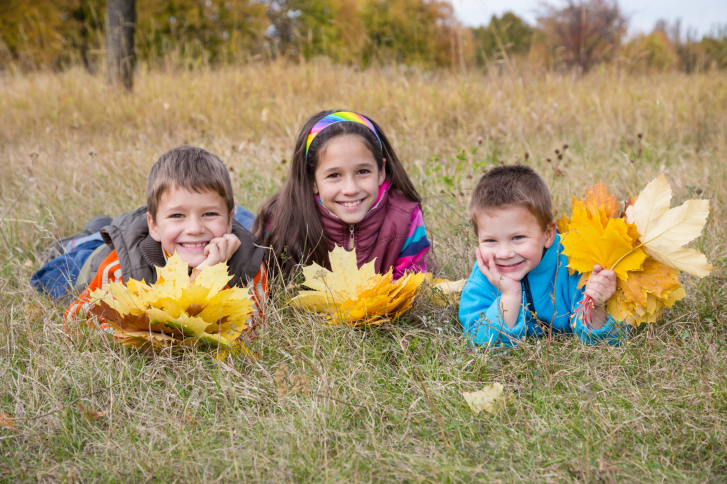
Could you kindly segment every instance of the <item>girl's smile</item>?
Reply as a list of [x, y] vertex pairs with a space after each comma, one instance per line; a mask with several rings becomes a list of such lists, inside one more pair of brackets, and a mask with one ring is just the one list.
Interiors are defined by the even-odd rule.
[[371, 209], [378, 197], [379, 187], [385, 180], [385, 169], [379, 170], [376, 160], [367, 145], [362, 138], [356, 135], [344, 135], [330, 140], [320, 152], [320, 158], [315, 172], [314, 193], [320, 196], [320, 201], [327, 210], [348, 224], [355, 224], [361, 221]]

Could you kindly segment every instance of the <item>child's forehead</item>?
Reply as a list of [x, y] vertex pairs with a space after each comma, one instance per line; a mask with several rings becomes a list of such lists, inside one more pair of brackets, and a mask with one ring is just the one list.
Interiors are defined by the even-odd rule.
[[474, 216], [476, 220], [478, 231], [512, 232], [511, 231], [542, 229], [541, 228], [537, 218], [528, 208], [518, 205], [507, 205], [509, 206], [489, 207], [475, 211]]
[[176, 205], [180, 204], [189, 205], [196, 205], [200, 203], [209, 204], [217, 204], [226, 205], [226, 199], [215, 190], [205, 188], [191, 189], [177, 185], [173, 185], [164, 190], [159, 200], [159, 209], [169, 205]]

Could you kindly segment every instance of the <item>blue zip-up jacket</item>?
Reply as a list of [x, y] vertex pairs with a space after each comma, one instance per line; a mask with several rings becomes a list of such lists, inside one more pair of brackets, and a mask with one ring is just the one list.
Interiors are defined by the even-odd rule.
[[[523, 288], [521, 309], [516, 325], [512, 328], [508, 328], [501, 316], [500, 305], [500, 291], [488, 281], [479, 269], [476, 263], [461, 295], [459, 317], [464, 329], [465, 336], [471, 339], [473, 343], [480, 345], [505, 346], [514, 346], [527, 336], [542, 336], [551, 324], [553, 333], [576, 333], [580, 340], [589, 345], [605, 341], [612, 345], [617, 345], [628, 333], [628, 326], [612, 319], [609, 315], [603, 329], [588, 329], [579, 316], [572, 326], [571, 317], [584, 296], [583, 288], [577, 288], [581, 273], [568, 274], [567, 258], [563, 253], [560, 236], [556, 235], [554, 243], [545, 253], [540, 263], [520, 281]], [[536, 315], [542, 324], [538, 323], [532, 315]]]

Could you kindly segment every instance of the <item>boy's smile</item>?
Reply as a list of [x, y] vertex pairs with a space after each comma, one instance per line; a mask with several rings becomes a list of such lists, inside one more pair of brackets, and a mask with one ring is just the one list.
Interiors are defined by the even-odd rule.
[[517, 205], [492, 208], [476, 215], [479, 247], [483, 260], [488, 261], [491, 254], [498, 271], [505, 277], [519, 281], [539, 264], [542, 258], [544, 250], [552, 246], [555, 236], [555, 222], [550, 223], [544, 231], [537, 219], [527, 208]]
[[346, 223], [355, 224], [361, 221], [369, 211], [378, 197], [379, 187], [385, 180], [385, 170], [379, 170], [375, 159], [368, 147], [358, 135], [345, 135], [329, 140], [321, 152], [320, 159], [316, 168], [315, 175], [314, 192], [319, 195], [323, 206]]
[[190, 267], [195, 267], [207, 259], [205, 248], [211, 240], [232, 232], [232, 214], [227, 212], [225, 199], [217, 193], [212, 191], [206, 191], [199, 193], [176, 187], [172, 187], [163, 194], [159, 203], [156, 216], [156, 221], [152, 220], [151, 214], [147, 213], [147, 218], [150, 234], [154, 240], [161, 242], [163, 249], [169, 254], [178, 253]]

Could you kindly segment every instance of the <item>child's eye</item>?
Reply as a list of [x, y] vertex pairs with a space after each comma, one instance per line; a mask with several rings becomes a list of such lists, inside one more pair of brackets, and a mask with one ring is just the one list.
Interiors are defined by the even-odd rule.
[[482, 243], [493, 243], [496, 241], [493, 239], [486, 239], [482, 241], [480, 242]]
[[215, 212], [208, 212], [203, 215], [203, 216], [208, 217], [218, 216], [219, 214]]
[[358, 174], [367, 174], [371, 173], [371, 171], [367, 169], [362, 169], [358, 171]]
[[521, 235], [518, 235], [513, 237], [513, 240], [520, 240], [525, 239], [525, 236]]
[[336, 178], [340, 177], [340, 174], [336, 173], [332, 173], [327, 176], [327, 178]]
[[168, 217], [170, 218], [181, 218], [184, 216], [181, 214], [173, 214]]

